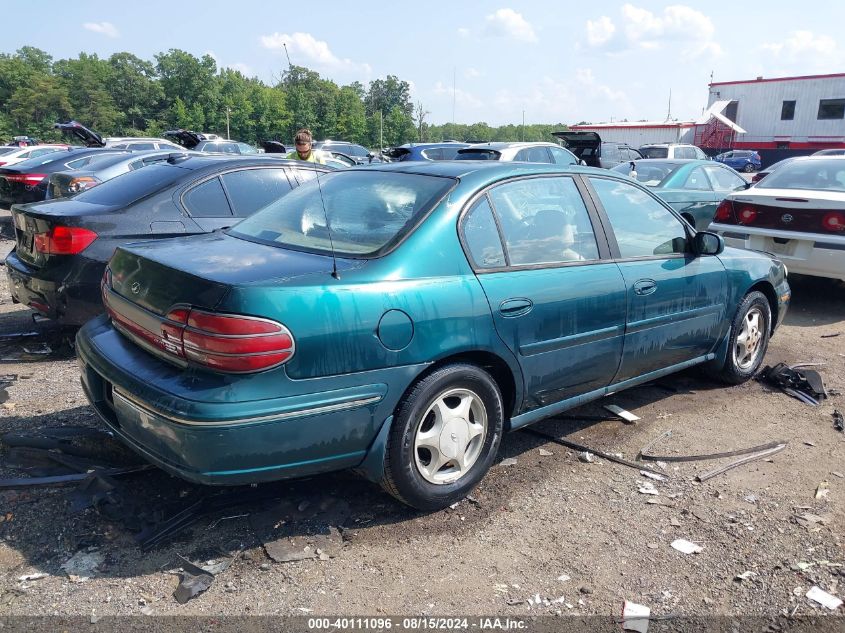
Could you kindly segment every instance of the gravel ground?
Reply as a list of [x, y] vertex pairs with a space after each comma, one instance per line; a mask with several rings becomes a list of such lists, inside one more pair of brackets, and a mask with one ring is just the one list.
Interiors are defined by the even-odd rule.
[[[132, 531], [186, 505], [201, 489], [153, 471], [121, 479], [122, 506], [109, 505], [72, 512], [68, 488], [0, 491], [0, 615], [121, 615], [494, 614], [517, 616], [544, 614], [618, 614], [624, 599], [649, 606], [655, 615], [821, 615], [829, 612], [804, 597], [812, 585], [845, 598], [843, 539], [845, 484], [845, 434], [833, 430], [833, 408], [845, 411], [845, 399], [838, 395], [813, 408], [755, 382], [728, 389], [705, 381], [693, 372], [664, 380], [671, 389], [643, 386], [570, 413], [572, 417], [606, 416], [600, 405], [615, 403], [641, 416], [640, 422], [548, 420], [534, 428], [633, 460], [639, 449], [665, 431], [673, 431], [651, 451], [680, 455], [732, 450], [785, 439], [789, 446], [771, 458], [736, 468], [701, 485], [693, 477], [724, 462], [668, 463], [665, 482], [653, 481], [658, 496], [638, 492], [647, 481], [638, 471], [600, 459], [585, 464], [570, 450], [522, 431], [505, 437], [500, 459], [471, 497], [450, 510], [420, 515], [401, 506], [373, 485], [347, 472], [271, 486], [281, 500], [258, 502], [209, 515], [148, 553], [139, 549]], [[49, 338], [52, 354], [34, 354], [43, 338], [1, 344], [2, 373], [17, 375], [0, 410], [0, 431], [23, 431], [56, 426], [100, 426], [82, 394], [72, 350]], [[766, 363], [818, 362], [829, 389], [845, 389], [845, 285], [827, 280], [794, 277], [792, 310], [771, 343]], [[200, 564], [236, 552], [233, 564], [216, 575], [210, 589], [182, 605], [173, 598], [182, 556]], [[294, 534], [299, 552], [308, 542], [315, 558], [284, 563], [271, 560], [260, 539], [267, 534]], [[0, 333], [32, 329], [28, 310], [10, 303], [5, 273], [0, 280]], [[74, 582], [62, 565], [78, 552], [100, 561], [88, 580]], [[700, 554], [683, 554], [669, 545], [681, 537], [702, 546]], [[0, 477], [22, 476], [6, 467], [6, 454], [0, 455]], [[826, 496], [816, 495], [820, 482], [829, 482]], [[20, 581], [23, 575], [45, 573], [43, 579]], [[342, 529], [325, 532], [330, 523]]]

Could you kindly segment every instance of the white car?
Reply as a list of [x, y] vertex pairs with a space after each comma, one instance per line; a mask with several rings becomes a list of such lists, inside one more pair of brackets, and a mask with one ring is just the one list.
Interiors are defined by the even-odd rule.
[[8, 167], [19, 162], [54, 152], [68, 149], [68, 145], [60, 145], [47, 144], [43, 145], [38, 145], [22, 147], [0, 147], [0, 166], [4, 167]]
[[779, 168], [747, 190], [730, 194], [720, 205], [708, 230], [716, 232], [723, 236], [727, 245], [772, 253], [785, 263], [789, 271], [808, 275], [845, 280], [845, 156], [813, 156], [799, 158]]

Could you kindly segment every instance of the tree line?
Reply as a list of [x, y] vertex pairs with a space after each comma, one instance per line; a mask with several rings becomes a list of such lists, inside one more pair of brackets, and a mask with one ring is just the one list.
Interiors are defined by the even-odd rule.
[[374, 148], [412, 142], [426, 142], [450, 139], [462, 141], [549, 141], [551, 131], [566, 128], [562, 125], [509, 125], [494, 127], [484, 123], [431, 125], [423, 103], [412, 103], [409, 83], [391, 75], [372, 81], [366, 86], [357, 81], [341, 86], [308, 68], [294, 65], [283, 71], [274, 86], [230, 68], [220, 68], [210, 55], [199, 57], [175, 48], [155, 55], [152, 62], [123, 51], [101, 60], [96, 54], [80, 53], [77, 58], [55, 60], [44, 50], [27, 46], [12, 54], [0, 54], [0, 141], [16, 135], [29, 135], [48, 142], [62, 140], [52, 123], [73, 119], [104, 136], [160, 136], [164, 130], [182, 128], [225, 135], [228, 121], [231, 138], [255, 144], [269, 139], [289, 143], [298, 129], [308, 126], [317, 139], [342, 139]]

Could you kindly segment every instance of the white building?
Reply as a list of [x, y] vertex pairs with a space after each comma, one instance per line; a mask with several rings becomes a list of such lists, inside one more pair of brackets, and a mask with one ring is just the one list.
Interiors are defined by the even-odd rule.
[[720, 113], [744, 130], [744, 134], [726, 132], [724, 123], [715, 118], [705, 121], [696, 130], [696, 144], [705, 147], [716, 147], [720, 141], [713, 145], [711, 137], [718, 134], [732, 136], [731, 148], [738, 149], [773, 150], [790, 150], [786, 153], [808, 153], [819, 149], [845, 147], [845, 73], [837, 74], [775, 78], [759, 77], [753, 80], [710, 83], [707, 109], [708, 113]]
[[695, 144], [711, 154], [730, 149], [751, 149], [759, 151], [765, 166], [790, 155], [808, 154], [819, 149], [845, 147], [845, 73], [837, 74], [776, 78], [764, 78], [742, 81], [716, 82], [710, 84], [707, 105], [698, 121], [625, 122], [573, 125], [570, 129], [597, 132], [603, 140], [621, 142], [637, 147], [650, 143], [680, 142]]

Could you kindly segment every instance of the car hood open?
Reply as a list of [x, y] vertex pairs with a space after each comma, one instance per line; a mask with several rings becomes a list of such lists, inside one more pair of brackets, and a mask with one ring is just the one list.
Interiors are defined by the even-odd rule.
[[600, 146], [601, 138], [598, 133], [589, 131], [558, 131], [551, 134], [564, 141], [569, 149], [579, 157], [581, 151], [588, 148], [596, 149]]
[[105, 142], [101, 136], [75, 121], [70, 121], [66, 123], [55, 123], [53, 128], [61, 130], [63, 134], [67, 134], [75, 136], [81, 140], [87, 147], [105, 147]]

